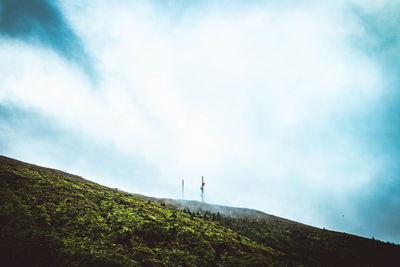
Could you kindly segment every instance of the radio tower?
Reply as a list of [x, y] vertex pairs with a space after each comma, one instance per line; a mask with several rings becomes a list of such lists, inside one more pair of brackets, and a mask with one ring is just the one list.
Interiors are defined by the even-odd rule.
[[203, 175], [202, 177], [202, 186], [200, 187], [201, 191], [201, 197], [203, 203], [204, 201], [204, 187], [205, 185]]
[[184, 200], [184, 179], [182, 179], [182, 200]]

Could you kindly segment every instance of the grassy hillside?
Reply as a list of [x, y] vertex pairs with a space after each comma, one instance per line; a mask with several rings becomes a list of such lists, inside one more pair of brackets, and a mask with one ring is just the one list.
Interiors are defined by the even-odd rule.
[[196, 201], [187, 201], [168, 199], [154, 199], [157, 201], [168, 206], [183, 209], [190, 214], [194, 212], [198, 217], [210, 220], [214, 220], [214, 218], [222, 225], [261, 244], [265, 244], [284, 253], [293, 262], [301, 263], [313, 266], [317, 265], [330, 266], [391, 266], [397, 262], [396, 258], [400, 251], [400, 246], [369, 239], [349, 234], [331, 231], [310, 226], [278, 217], [254, 210], [241, 208], [235, 208], [204, 203]]
[[36, 166], [0, 156], [0, 266], [134, 266], [138, 265], [153, 266], [261, 266], [274, 265], [281, 266], [302, 265], [325, 265], [329, 262], [333, 265], [379, 265], [390, 262], [400, 251], [399, 246], [353, 236], [318, 229], [275, 217], [251, 216], [239, 216], [233, 213], [227, 216], [204, 209], [200, 212], [196, 210], [189, 211], [187, 207], [150, 199], [105, 187], [61, 171]]

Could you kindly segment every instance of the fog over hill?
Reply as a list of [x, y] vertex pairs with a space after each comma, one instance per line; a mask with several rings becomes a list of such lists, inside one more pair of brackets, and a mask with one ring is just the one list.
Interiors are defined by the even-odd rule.
[[0, 0], [0, 154], [78, 174], [98, 183], [153, 197], [178, 199], [181, 195], [181, 180], [185, 179], [185, 200], [200, 200], [201, 175], [205, 177], [205, 202], [222, 205], [249, 208], [318, 227], [399, 243], [400, 177], [399, 160], [400, 90], [399, 0], [330, 0], [326, 1], [306, 0], [215, 1], [103, 0], [95, 1], [73, 0]]

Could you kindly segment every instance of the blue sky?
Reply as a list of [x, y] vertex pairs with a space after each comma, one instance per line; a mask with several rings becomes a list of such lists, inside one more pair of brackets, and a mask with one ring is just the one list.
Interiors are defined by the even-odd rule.
[[93, 1], [2, 0], [0, 4], [0, 154], [26, 161], [68, 171], [105, 185], [150, 196], [180, 198], [181, 179], [185, 179], [186, 198], [200, 200], [200, 176], [206, 177], [205, 198], [207, 202], [258, 209], [268, 213], [320, 227], [400, 243], [400, 231], [397, 225], [400, 213], [399, 140], [400, 110], [399, 87], [400, 83], [399, 16], [400, 1], [363, 1], [359, 0], [319, 1], [132, 1], [125, 0]]

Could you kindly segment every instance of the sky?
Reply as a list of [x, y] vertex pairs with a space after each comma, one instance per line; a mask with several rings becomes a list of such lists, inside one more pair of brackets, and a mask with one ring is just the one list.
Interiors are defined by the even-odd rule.
[[264, 1], [102, 0], [94, 1], [72, 0], [0, 0], [0, 154], [39, 165], [65, 170], [101, 184], [126, 191], [156, 197], [181, 198], [181, 180], [185, 179], [185, 199], [200, 200], [201, 175], [205, 178], [205, 202], [257, 209], [271, 214], [319, 227], [392, 242], [400, 243], [400, 167], [400, 24], [400, 0]]

